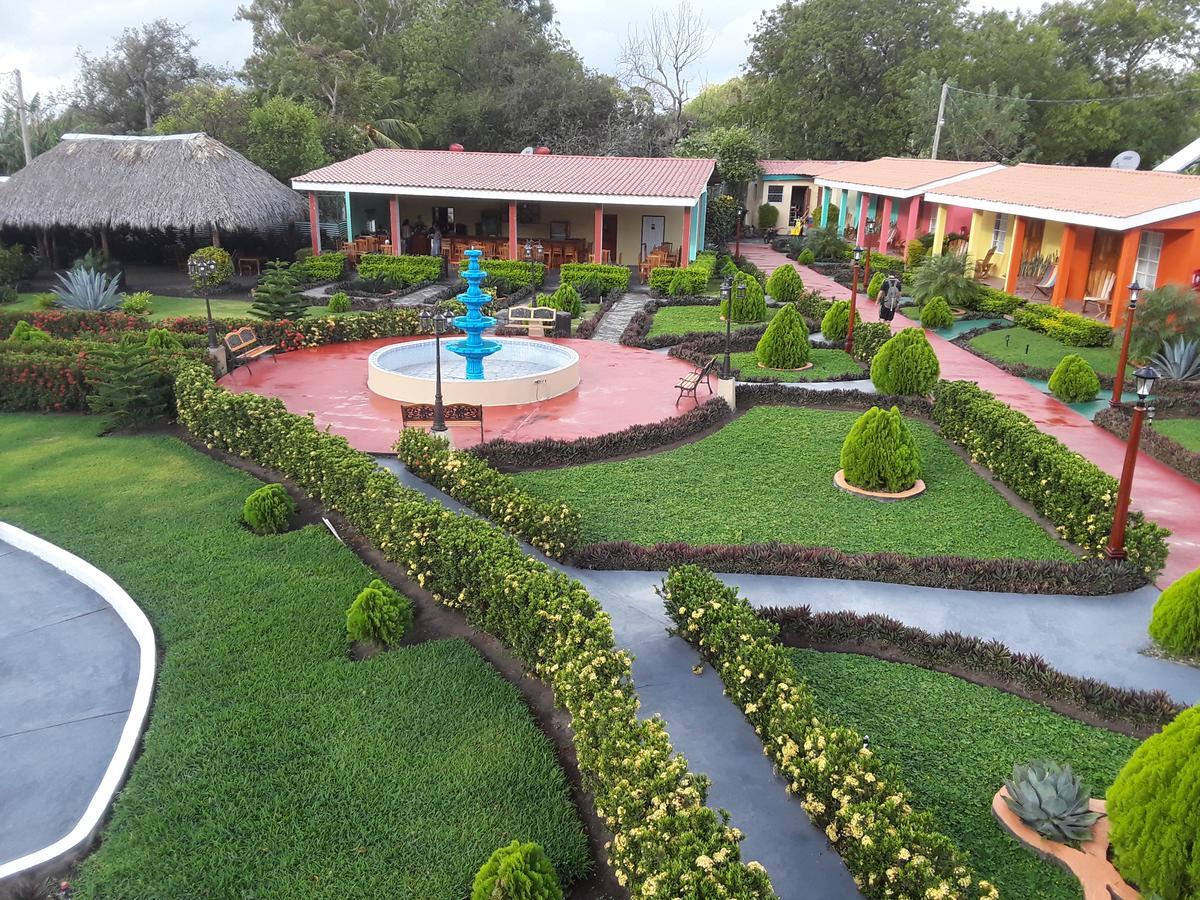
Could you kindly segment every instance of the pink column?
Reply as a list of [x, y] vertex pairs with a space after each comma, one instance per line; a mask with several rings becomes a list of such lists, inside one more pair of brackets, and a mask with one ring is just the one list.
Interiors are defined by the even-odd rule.
[[517, 214], [517, 202], [514, 200], [510, 200], [508, 209], [509, 247], [509, 259], [514, 260], [518, 259]]
[[914, 196], [908, 200], [908, 204], [905, 219], [905, 226], [903, 230], [903, 241], [906, 254], [908, 243], [915, 239], [918, 231], [918, 223], [920, 212], [921, 200], [920, 196]]
[[690, 252], [690, 241], [691, 219], [692, 211], [690, 207], [683, 208], [683, 221], [682, 228], [680, 266], [685, 267], [689, 264]]
[[860, 193], [860, 206], [857, 224], [856, 241], [856, 246], [863, 247], [866, 235], [865, 228], [868, 215], [870, 196], [867, 192]]
[[400, 228], [400, 221], [398, 197], [394, 196], [389, 199], [389, 220], [392, 255], [400, 255], [402, 251]]
[[603, 224], [603, 204], [596, 204], [594, 214], [594, 231], [593, 262], [600, 263], [602, 256], [601, 252]]
[[312, 251], [314, 255], [320, 255], [321, 249], [320, 239], [318, 205], [316, 193], [310, 191], [308, 195], [309, 205], [309, 217], [311, 244]]
[[879, 241], [879, 252], [886, 253], [889, 251], [889, 236], [891, 232], [891, 217], [893, 202], [893, 198], [886, 195], [883, 199], [882, 208], [878, 225]]

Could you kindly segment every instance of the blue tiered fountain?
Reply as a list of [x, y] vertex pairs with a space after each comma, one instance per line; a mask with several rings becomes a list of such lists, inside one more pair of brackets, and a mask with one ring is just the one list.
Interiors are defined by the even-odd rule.
[[481, 250], [471, 249], [464, 252], [468, 259], [468, 268], [461, 274], [468, 284], [467, 291], [457, 296], [467, 307], [466, 315], [454, 317], [453, 324], [467, 335], [466, 339], [447, 344], [447, 349], [465, 359], [466, 367], [465, 376], [467, 380], [484, 380], [483, 359], [503, 349], [503, 345], [499, 341], [482, 339], [481, 334], [486, 329], [496, 327], [497, 321], [494, 317], [481, 315], [481, 307], [492, 300], [491, 296], [482, 291], [480, 286], [488, 274], [480, 268]]

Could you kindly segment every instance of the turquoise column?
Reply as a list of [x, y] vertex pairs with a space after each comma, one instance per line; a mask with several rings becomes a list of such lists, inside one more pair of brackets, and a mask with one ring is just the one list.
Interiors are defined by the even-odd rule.
[[880, 206], [882, 200], [879, 195], [871, 195], [868, 205], [868, 218], [877, 222], [881, 211]]
[[701, 213], [701, 200], [698, 200], [692, 211], [690, 222], [689, 251], [689, 262], [695, 260], [698, 252], [699, 228]]
[[832, 189], [828, 187], [822, 187], [822, 207], [820, 221], [820, 226], [823, 228], [828, 226], [829, 222], [829, 210], [831, 205], [832, 195]]
[[699, 229], [699, 239], [701, 242], [705, 239], [706, 233], [707, 202], [708, 198], [706, 187], [702, 192], [699, 203], [700, 212], [699, 216], [700, 220]]
[[350, 241], [354, 239], [352, 220], [352, 209], [350, 192], [346, 191], [344, 195], [346, 235], [346, 240]]
[[846, 225], [847, 210], [849, 193], [848, 189], [841, 189], [838, 219], [838, 230], [839, 234], [843, 233]]

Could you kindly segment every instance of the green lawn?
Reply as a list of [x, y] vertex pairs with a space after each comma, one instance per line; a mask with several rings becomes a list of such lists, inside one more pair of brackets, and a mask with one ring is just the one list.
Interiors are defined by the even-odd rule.
[[1155, 430], [1173, 439], [1191, 451], [1200, 453], [1200, 419], [1194, 418], [1161, 418], [1155, 420], [1152, 426]]
[[583, 303], [581, 315], [573, 318], [571, 325], [571, 334], [574, 335], [577, 331], [579, 326], [583, 320], [591, 317], [600, 307], [601, 303]]
[[848, 374], [860, 374], [867, 377], [862, 367], [847, 353], [840, 350], [814, 349], [811, 353], [812, 368], [800, 371], [792, 371], [768, 368], [759, 368], [755, 351], [730, 354], [733, 367], [741, 369], [742, 377], [769, 377], [788, 382], [810, 382], [827, 380], [832, 377]]
[[[154, 295], [151, 304], [151, 320], [157, 321], [185, 316], [205, 316], [204, 299], [196, 297], [177, 297]], [[211, 304], [214, 318], [243, 318], [247, 316], [251, 305], [251, 300], [240, 300], [213, 298]], [[0, 306], [0, 310], [35, 310], [34, 299], [39, 295], [34, 293], [21, 293], [15, 303]], [[327, 312], [323, 305], [308, 308], [309, 315], [322, 315]]]
[[868, 734], [872, 751], [897, 766], [917, 808], [931, 812], [938, 828], [971, 856], [978, 875], [996, 884], [1002, 897], [1073, 900], [1082, 896], [1077, 880], [1026, 850], [998, 826], [990, 811], [991, 799], [1016, 764], [1042, 757], [1069, 764], [1091, 787], [1093, 796], [1101, 796], [1137, 745], [1137, 740], [1073, 721], [1030, 701], [937, 672], [856, 655], [794, 649], [793, 660], [814, 695], [818, 710]]
[[[652, 338], [664, 335], [680, 335], [692, 332], [724, 332], [726, 325], [720, 317], [720, 307], [715, 305], [686, 305], [660, 308], [655, 314], [647, 337]], [[779, 308], [767, 308], [768, 321], [774, 316]], [[735, 322], [732, 330], [747, 327], [752, 323], [739, 324]]]
[[539, 496], [568, 503], [582, 513], [584, 541], [627, 540], [644, 545], [674, 541], [696, 544], [742, 544], [774, 541], [840, 548], [849, 552], [892, 551], [916, 555], [952, 554], [984, 558], [1070, 559], [1070, 554], [1033, 521], [1010, 505], [922, 422], [909, 421], [923, 457], [928, 491], [917, 499], [887, 504], [841, 492], [833, 483], [842, 443], [858, 414], [782, 407], [757, 407], [707, 438], [677, 449], [630, 460], [526, 473], [515, 476], [520, 484]]
[[161, 641], [157, 691], [144, 746], [96, 852], [83, 864], [80, 882], [87, 897], [464, 897], [475, 872], [494, 848], [515, 838], [542, 842], [563, 876], [577, 879], [589, 866], [587, 846], [561, 770], [518, 693], [463, 641], [447, 640], [407, 647], [359, 664], [347, 660], [345, 638], [345, 607], [373, 574], [320, 525], [273, 537], [257, 537], [238, 524], [243, 498], [260, 483], [166, 436], [95, 438], [98, 421], [80, 416], [0, 415], [0, 516], [86, 558], [117, 579], [147, 612]]
[[984, 333], [972, 339], [970, 345], [992, 357], [1009, 363], [1023, 363], [1030, 366], [1052, 369], [1067, 355], [1074, 353], [1086, 360], [1100, 374], [1115, 375], [1119, 356], [1119, 348], [1072, 347], [1046, 335], [1023, 327], [1014, 327]]

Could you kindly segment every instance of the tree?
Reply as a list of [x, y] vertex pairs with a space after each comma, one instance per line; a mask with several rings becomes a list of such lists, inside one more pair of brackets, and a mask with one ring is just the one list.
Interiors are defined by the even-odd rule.
[[739, 75], [722, 83], [706, 85], [683, 108], [686, 124], [702, 130], [708, 130], [719, 126], [742, 125], [750, 125], [750, 117], [748, 113], [750, 96], [744, 79]]
[[328, 159], [321, 143], [321, 125], [316, 115], [308, 107], [282, 97], [274, 97], [250, 114], [248, 157], [257, 164], [286, 183], [290, 178], [303, 174], [324, 164]]
[[718, 175], [736, 194], [739, 199], [744, 197], [746, 184], [761, 171], [758, 161], [762, 152], [760, 143], [748, 128], [738, 126], [724, 128], [716, 128], [698, 135], [683, 138], [676, 146], [676, 154], [682, 156], [715, 158]]
[[267, 264], [267, 270], [262, 276], [254, 292], [254, 302], [250, 309], [250, 314], [260, 319], [269, 321], [278, 320], [294, 321], [306, 314], [307, 304], [303, 296], [298, 293], [295, 279], [289, 270], [289, 265], [278, 260]]
[[159, 134], [202, 132], [243, 153], [249, 145], [249, 119], [255, 104], [253, 96], [250, 92], [232, 85], [209, 80], [198, 81], [175, 93], [169, 98], [167, 111], [154, 122], [154, 131]]
[[[79, 111], [72, 108], [58, 109], [52, 98], [48, 98], [36, 93], [32, 98], [26, 98], [27, 121], [32, 152], [35, 157], [56, 145], [63, 134], [72, 131], [87, 131], [91, 126], [83, 118]], [[25, 166], [25, 159], [15, 95], [10, 93], [3, 96], [3, 111], [0, 117], [0, 172], [12, 173]]]
[[132, 132], [150, 129], [158, 116], [167, 110], [170, 96], [182, 90], [198, 78], [211, 74], [211, 70], [201, 65], [193, 53], [196, 43], [182, 26], [160, 18], [136, 28], [126, 28], [104, 56], [95, 59], [80, 50], [78, 56], [81, 68], [76, 87], [76, 105], [102, 125], [124, 132]]
[[[978, 92], [959, 91], [955, 79], [949, 78], [951, 87], [945, 112], [939, 152], [940, 157], [965, 160], [1001, 161], [1016, 162], [1025, 158], [1033, 151], [1028, 142], [1029, 105], [1014, 86], [1007, 94], [1001, 94], [995, 82]], [[943, 79], [937, 72], [919, 72], [912, 78], [905, 93], [906, 114], [912, 123], [911, 148], [915, 155], [927, 157], [931, 152]]]
[[690, 97], [692, 71], [708, 52], [713, 42], [706, 18], [686, 0], [681, 0], [673, 10], [660, 9], [653, 12], [644, 27], [631, 27], [617, 59], [619, 75], [625, 83], [644, 87], [651, 93], [659, 107], [671, 115], [675, 140], [683, 136], [684, 107]]

